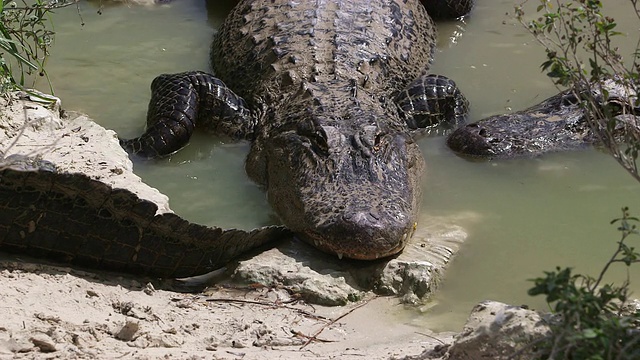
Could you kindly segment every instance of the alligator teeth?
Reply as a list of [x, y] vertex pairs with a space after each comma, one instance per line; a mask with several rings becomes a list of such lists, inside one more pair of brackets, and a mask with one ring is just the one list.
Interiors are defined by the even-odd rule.
[[337, 255], [340, 261], [343, 257], [343, 253], [337, 253]]

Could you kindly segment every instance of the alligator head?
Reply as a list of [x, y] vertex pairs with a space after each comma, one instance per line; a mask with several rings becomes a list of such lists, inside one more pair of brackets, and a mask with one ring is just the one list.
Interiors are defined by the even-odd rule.
[[257, 138], [247, 161], [247, 171], [250, 177], [265, 186], [269, 201], [284, 224], [301, 239], [324, 251], [353, 259], [371, 260], [396, 254], [402, 250], [415, 229], [419, 202], [420, 176], [424, 167], [424, 161], [417, 145], [407, 132], [381, 125], [380, 117], [352, 108], [340, 118], [305, 109], [299, 116], [291, 115], [279, 126], [267, 132], [269, 140]]
[[[585, 109], [584, 96], [579, 97], [575, 94], [585, 92], [566, 90], [547, 99], [525, 110], [509, 114], [495, 115], [457, 129], [447, 139], [448, 146], [457, 153], [463, 156], [479, 158], [509, 158], [538, 155], [548, 152], [582, 148], [598, 142], [598, 136], [594, 134], [587, 120]], [[593, 87], [586, 90], [592, 93], [595, 104], [600, 110], [604, 109], [604, 104], [608, 105], [607, 109], [617, 115], [633, 110], [632, 102], [635, 97], [614, 81], [607, 80], [601, 83], [608, 96], [604, 101], [600, 90]]]

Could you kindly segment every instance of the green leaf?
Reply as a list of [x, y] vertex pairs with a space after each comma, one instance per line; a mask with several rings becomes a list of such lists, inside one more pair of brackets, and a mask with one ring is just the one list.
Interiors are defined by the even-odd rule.
[[22, 63], [26, 65], [34, 70], [38, 70], [38, 66], [29, 61], [27, 58], [20, 54], [16, 47], [11, 45], [16, 44], [24, 48], [24, 46], [12, 40], [4, 38], [0, 38], [0, 47], [9, 53], [13, 57]]

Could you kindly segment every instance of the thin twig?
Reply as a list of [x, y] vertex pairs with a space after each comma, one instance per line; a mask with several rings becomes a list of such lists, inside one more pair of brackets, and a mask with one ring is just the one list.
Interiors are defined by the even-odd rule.
[[436, 337], [435, 336], [420, 332], [414, 332], [417, 334], [430, 338], [439, 342], [443, 345], [448, 345], [445, 342], [440, 339]]
[[273, 302], [262, 301], [254, 300], [238, 299], [222, 298], [208, 298], [204, 301], [211, 302], [241, 303], [257, 305], [265, 306], [273, 308], [282, 308], [295, 311], [303, 315], [319, 320], [328, 320], [327, 318], [319, 315], [314, 314], [305, 310], [290, 306], [285, 305], [281, 305], [277, 303]]
[[[79, 0], [70, 0], [72, 1], [56, 2], [55, 3], [51, 2], [46, 5], [40, 6], [41, 9], [48, 11], [63, 8], [77, 4], [81, 1]], [[30, 11], [36, 9], [36, 7], [19, 7], [4, 7], [3, 11]]]
[[338, 317], [330, 321], [314, 334], [310, 336], [306, 343], [299, 348], [299, 350], [301, 350], [311, 343], [312, 341], [316, 340], [318, 335], [324, 331], [327, 328], [351, 313], [360, 308], [366, 305], [372, 300], [376, 298], [377, 297], [374, 297], [360, 304]]
[[302, 332], [291, 329], [290, 332], [296, 336], [301, 337], [307, 339], [311, 341], [317, 341], [326, 343], [335, 342], [334, 340], [323, 339], [319, 338], [314, 338], [308, 335], [302, 333]]

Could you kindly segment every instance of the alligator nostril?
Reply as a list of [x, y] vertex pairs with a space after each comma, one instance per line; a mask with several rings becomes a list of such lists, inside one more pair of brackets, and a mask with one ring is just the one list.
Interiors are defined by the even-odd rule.
[[378, 214], [374, 212], [364, 211], [357, 211], [343, 214], [342, 219], [346, 222], [351, 226], [360, 227], [380, 227], [378, 222], [379, 218]]
[[487, 133], [486, 129], [483, 128], [482, 127], [478, 133], [479, 136], [483, 137], [487, 137]]

